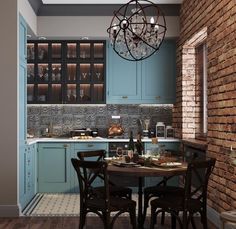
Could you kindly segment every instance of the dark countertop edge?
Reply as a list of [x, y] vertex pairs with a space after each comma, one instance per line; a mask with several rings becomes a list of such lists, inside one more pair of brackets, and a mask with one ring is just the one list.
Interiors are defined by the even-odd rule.
[[195, 139], [183, 139], [182, 141], [184, 145], [190, 146], [194, 148], [200, 149], [201, 150], [205, 150], [203, 151], [207, 150], [207, 141]]

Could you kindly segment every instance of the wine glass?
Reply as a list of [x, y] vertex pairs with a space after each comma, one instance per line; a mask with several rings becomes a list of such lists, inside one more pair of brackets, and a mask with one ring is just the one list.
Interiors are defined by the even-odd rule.
[[87, 73], [86, 72], [82, 72], [82, 79], [84, 79], [85, 80], [87, 76]]
[[80, 95], [81, 101], [84, 96], [84, 90], [82, 89], [80, 89]]
[[96, 72], [97, 79], [101, 79], [100, 78], [101, 73], [100, 72]]

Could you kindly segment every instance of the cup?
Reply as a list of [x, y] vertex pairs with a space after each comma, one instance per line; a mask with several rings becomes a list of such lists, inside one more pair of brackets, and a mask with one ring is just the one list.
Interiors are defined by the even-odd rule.
[[128, 150], [128, 155], [130, 159], [132, 159], [134, 154], [133, 150]]

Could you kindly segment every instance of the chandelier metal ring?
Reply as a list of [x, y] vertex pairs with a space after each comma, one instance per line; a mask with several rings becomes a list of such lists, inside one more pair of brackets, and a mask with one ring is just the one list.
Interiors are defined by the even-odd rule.
[[166, 23], [164, 15], [161, 9], [155, 4], [148, 0], [142, 0], [141, 2], [146, 4], [141, 4], [139, 0], [131, 0], [126, 4], [122, 5], [116, 12], [115, 10], [110, 26], [107, 30], [112, 45], [115, 52], [121, 57], [127, 60], [134, 61], [144, 60], [154, 54], [158, 50], [162, 43], [164, 39], [166, 31]]

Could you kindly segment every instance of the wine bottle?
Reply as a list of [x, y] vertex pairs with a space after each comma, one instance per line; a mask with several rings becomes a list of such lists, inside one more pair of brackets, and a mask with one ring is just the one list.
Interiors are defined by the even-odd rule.
[[134, 152], [134, 146], [133, 133], [134, 132], [130, 131], [130, 135], [128, 147], [128, 150], [133, 150]]

